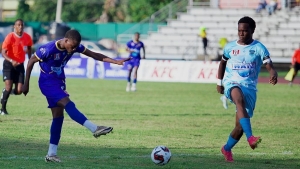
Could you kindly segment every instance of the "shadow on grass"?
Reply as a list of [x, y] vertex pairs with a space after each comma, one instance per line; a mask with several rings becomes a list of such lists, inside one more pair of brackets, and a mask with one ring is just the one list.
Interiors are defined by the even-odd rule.
[[300, 164], [299, 159], [295, 159], [293, 155], [289, 155], [285, 156], [276, 154], [272, 155], [238, 154], [234, 155], [235, 159], [235, 163], [226, 163], [224, 160], [220, 152], [201, 154], [202, 149], [199, 149], [199, 153], [190, 155], [188, 149], [171, 148], [172, 156], [170, 163], [164, 166], [157, 166], [151, 161], [150, 157], [151, 149], [143, 148], [125, 148], [101, 147], [101, 137], [99, 140], [99, 145], [89, 145], [89, 142], [84, 143], [84, 145], [79, 144], [73, 145], [69, 145], [65, 143], [59, 145], [59, 155], [64, 163], [45, 163], [43, 159], [47, 152], [48, 144], [32, 140], [22, 140], [22, 138], [16, 140], [12, 140], [4, 138], [0, 138], [0, 148], [1, 152], [0, 157], [0, 168], [3, 169], [26, 168], [30, 169], [35, 168], [41, 169], [48, 168], [96, 169], [151, 169], [155, 168], [190, 169], [241, 169], [239, 168], [248, 169], [272, 169], [276, 168], [283, 169], [293, 169], [300, 168]]

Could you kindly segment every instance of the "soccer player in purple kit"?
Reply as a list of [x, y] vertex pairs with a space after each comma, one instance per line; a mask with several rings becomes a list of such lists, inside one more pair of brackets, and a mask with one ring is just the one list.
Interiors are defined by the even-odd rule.
[[46, 98], [50, 109], [51, 109], [53, 118], [50, 130], [50, 142], [48, 152], [45, 158], [45, 162], [61, 162], [60, 158], [57, 155], [57, 150], [60, 138], [64, 117], [64, 110], [68, 113], [71, 119], [84, 126], [92, 132], [94, 137], [96, 138], [109, 133], [114, 129], [112, 127], [102, 126], [97, 126], [85, 117], [76, 107], [74, 103], [70, 100], [69, 95], [66, 90], [64, 67], [75, 52], [84, 54], [96, 60], [122, 65], [125, 61], [129, 60], [129, 58], [121, 60], [115, 60], [99, 53], [92, 52], [80, 44], [81, 40], [81, 36], [79, 32], [75, 30], [70, 30], [66, 33], [64, 38], [59, 40], [50, 42], [44, 45], [40, 46], [28, 62], [26, 73], [25, 83], [22, 89], [23, 94], [26, 96], [29, 91], [29, 84], [31, 72], [35, 63], [39, 62], [41, 70], [39, 78], [39, 87], [42, 93]]
[[[128, 66], [128, 74], [127, 81], [128, 81], [126, 89], [127, 92], [132, 91], [136, 91], [137, 75], [138, 70], [140, 63], [140, 58], [145, 59], [145, 48], [143, 43], [139, 40], [140, 36], [140, 35], [137, 31], [134, 35], [134, 40], [130, 40], [127, 44], [127, 51], [130, 52], [130, 57], [133, 58], [129, 61]], [[132, 85], [131, 83], [131, 74], [133, 69], [134, 71], [134, 77]], [[143, 55], [141, 58], [140, 50], [142, 49], [143, 51]]]

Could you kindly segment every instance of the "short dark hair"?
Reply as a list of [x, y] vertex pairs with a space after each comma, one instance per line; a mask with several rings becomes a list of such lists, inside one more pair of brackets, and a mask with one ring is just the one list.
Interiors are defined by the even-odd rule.
[[17, 24], [15, 23], [19, 21], [22, 22], [24, 25], [24, 21], [22, 19], [18, 18], [19, 19], [16, 19], [14, 23]]
[[255, 22], [251, 17], [247, 16], [243, 17], [238, 21], [238, 24], [243, 23], [247, 23], [252, 30], [254, 31], [256, 27], [256, 23]]
[[136, 35], [140, 35], [140, 33], [138, 32], [133, 33]]
[[70, 30], [66, 32], [65, 37], [66, 38], [73, 40], [80, 43], [81, 41], [81, 37], [80, 33], [76, 30]]

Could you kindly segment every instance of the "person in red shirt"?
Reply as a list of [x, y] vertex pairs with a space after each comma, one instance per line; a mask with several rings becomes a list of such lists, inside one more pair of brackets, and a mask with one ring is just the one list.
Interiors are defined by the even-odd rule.
[[[0, 113], [2, 115], [7, 115], [8, 113], [6, 109], [6, 106], [10, 93], [17, 95], [20, 95], [22, 92], [22, 87], [24, 83], [24, 72], [25, 74], [24, 64], [26, 51], [29, 59], [31, 56], [31, 47], [33, 43], [30, 35], [24, 32], [24, 23], [22, 19], [17, 19], [14, 24], [14, 31], [8, 34], [5, 39], [2, 46], [2, 55], [5, 59], [3, 63], [3, 80], [5, 84], [5, 88], [2, 90], [1, 103], [2, 105]], [[15, 88], [13, 91], [12, 88], [13, 84], [15, 84]]]
[[291, 82], [290, 80], [290, 85], [292, 85], [293, 81], [297, 74], [297, 73], [300, 69], [300, 45], [299, 43], [299, 48], [295, 50], [293, 55], [292, 58], [292, 67], [294, 68], [294, 72]]

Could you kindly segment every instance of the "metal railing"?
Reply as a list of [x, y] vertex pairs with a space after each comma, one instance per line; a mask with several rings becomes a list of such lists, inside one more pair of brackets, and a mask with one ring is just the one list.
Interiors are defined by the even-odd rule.
[[[166, 23], [168, 19], [174, 19], [177, 17], [177, 13], [180, 12], [184, 12], [187, 10], [187, 6], [209, 6], [210, 4], [210, 0], [175, 0], [170, 3], [148, 17], [144, 19], [129, 29], [125, 31], [117, 36], [117, 41], [119, 44], [123, 44], [130, 40], [135, 32], [140, 32], [142, 25], [147, 25], [148, 23], [148, 32], [155, 31], [154, 27], [154, 23]], [[148, 34], [144, 34], [143, 37], [146, 38]]]

